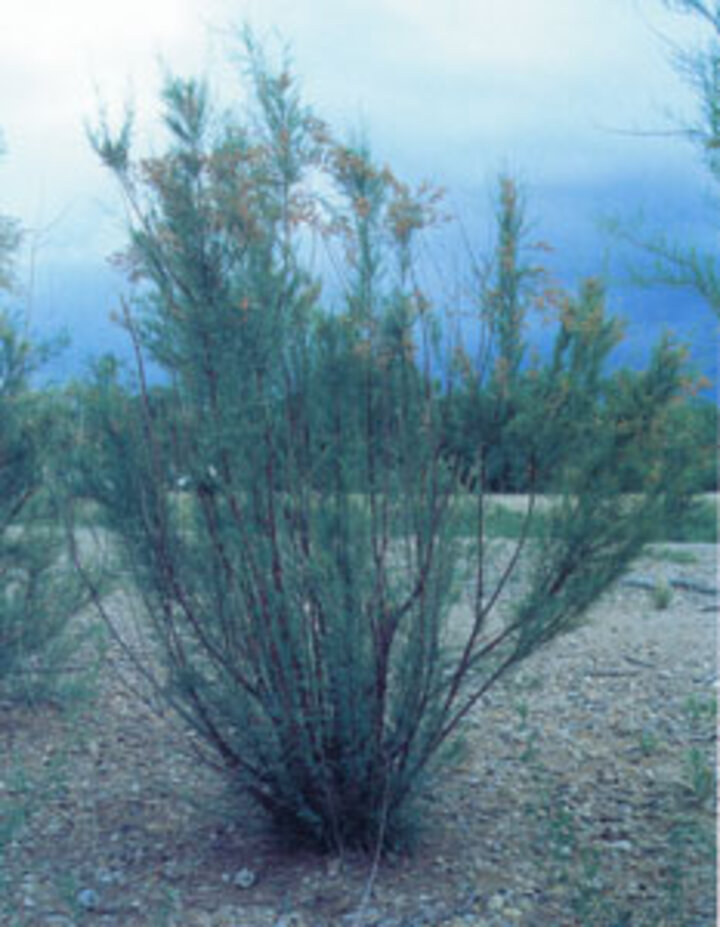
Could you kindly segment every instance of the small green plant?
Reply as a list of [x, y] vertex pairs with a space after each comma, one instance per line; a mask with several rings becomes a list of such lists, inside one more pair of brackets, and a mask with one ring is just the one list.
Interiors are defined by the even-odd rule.
[[537, 743], [539, 739], [539, 735], [537, 729], [530, 726], [529, 721], [529, 707], [525, 701], [519, 703], [515, 706], [518, 717], [518, 732], [523, 742], [523, 747], [520, 757], [521, 762], [525, 763], [529, 763], [536, 759], [537, 753]]
[[[549, 845], [557, 861], [561, 863], [570, 860], [573, 856], [577, 847], [577, 832], [576, 819], [571, 808], [560, 803], [554, 802], [547, 823]], [[569, 873], [565, 873], [563, 877], [566, 880], [570, 878]]]
[[659, 740], [657, 736], [654, 732], [644, 728], [640, 733], [639, 738], [639, 749], [643, 756], [648, 757], [654, 755], [657, 751], [659, 747]]
[[685, 792], [691, 802], [699, 806], [705, 805], [715, 794], [716, 776], [714, 765], [709, 762], [700, 749], [693, 747], [687, 752], [685, 762], [685, 776], [683, 783]]
[[534, 693], [538, 693], [542, 691], [545, 684], [541, 675], [536, 674], [518, 676], [514, 682], [514, 686], [517, 691], [525, 693], [529, 695]]
[[657, 580], [650, 593], [653, 605], [656, 610], [667, 610], [672, 603], [673, 595], [672, 587], [665, 578]]
[[694, 725], [700, 725], [708, 722], [713, 723], [717, 716], [717, 699], [714, 695], [702, 696], [693, 694], [687, 697], [683, 705], [683, 710], [690, 723]]

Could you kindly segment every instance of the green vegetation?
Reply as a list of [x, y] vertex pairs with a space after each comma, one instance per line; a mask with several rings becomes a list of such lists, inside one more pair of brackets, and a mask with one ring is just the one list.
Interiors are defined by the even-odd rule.
[[689, 505], [684, 505], [682, 511], [675, 517], [672, 504], [658, 525], [651, 539], [658, 542], [701, 543], [717, 544], [718, 536], [718, 502], [706, 500], [702, 498], [693, 498]]
[[[0, 306], [0, 703], [4, 711], [48, 708], [49, 700], [67, 710], [78, 704], [77, 696], [87, 694], [86, 684], [95, 682], [70, 663], [93, 652], [95, 637], [90, 628], [82, 636], [71, 622], [86, 600], [83, 586], [67, 561], [60, 517], [62, 504], [55, 472], [63, 439], [58, 428], [59, 399], [51, 390], [37, 391], [31, 387], [31, 376], [46, 360], [51, 347], [31, 343], [17, 317], [5, 306]], [[0, 917], [4, 923], [21, 923], [21, 915], [9, 906], [10, 888], [6, 859], [34, 816], [41, 815], [44, 805], [62, 788], [66, 756], [50, 751], [38, 769], [16, 750], [13, 715], [9, 725], [1, 725], [3, 740], [0, 791]], [[15, 223], [0, 215], [0, 295], [5, 302], [11, 299], [13, 256], [21, 237]]]
[[671, 584], [666, 580], [658, 580], [654, 586], [651, 593], [651, 598], [655, 609], [660, 610], [666, 610], [672, 602], [673, 594]]
[[[698, 106], [697, 117], [679, 128], [699, 153], [714, 186], [720, 182], [720, 39], [720, 6], [716, 0], [662, 0], [667, 8], [692, 18], [704, 31], [704, 39], [694, 48], [679, 48], [671, 42], [672, 62], [678, 72], [695, 93]], [[632, 276], [642, 284], [658, 284], [693, 290], [700, 295], [714, 314], [720, 317], [720, 269], [715, 252], [684, 242], [675, 241], [662, 233], [653, 233], [637, 226], [637, 222], [630, 224], [622, 222], [609, 223], [613, 232], [625, 241], [639, 248], [647, 259], [642, 267], [633, 269]]]
[[[108, 357], [73, 395], [80, 409], [71, 487], [117, 541], [119, 563], [139, 592], [156, 649], [132, 654], [158, 693], [195, 732], [209, 760], [285, 828], [301, 832], [327, 848], [382, 849], [401, 839], [413, 800], [427, 784], [468, 713], [497, 681], [537, 649], [571, 628], [657, 532], [671, 509], [676, 522], [689, 509], [691, 450], [675, 440], [675, 410], [687, 394], [683, 351], [666, 339], [657, 345], [646, 371], [607, 372], [621, 327], [606, 315], [603, 282], [588, 279], [575, 294], [547, 289], [542, 269], [529, 261], [521, 196], [509, 177], [499, 183], [496, 248], [487, 273], [474, 281], [476, 357], [469, 342], [447, 346], [439, 313], [424, 291], [414, 257], [418, 240], [438, 216], [438, 194], [426, 185], [414, 190], [374, 163], [366, 144], [342, 144], [302, 101], [287, 65], [273, 68], [248, 35], [246, 77], [254, 94], [249, 110], [220, 118], [201, 83], [170, 78], [163, 94], [169, 144], [164, 154], [138, 160], [130, 148], [131, 124], [114, 133], [101, 123], [91, 141], [128, 200], [133, 221], [124, 263], [137, 290], [119, 318], [136, 352], [134, 379]], [[536, 311], [556, 318], [555, 344], [547, 362], [531, 357], [523, 335], [527, 319]], [[327, 248], [338, 273], [329, 297], [306, 259], [312, 240]], [[497, 614], [497, 600], [519, 564], [527, 566], [528, 590], [511, 614]], [[527, 491], [528, 511], [517, 515], [492, 506], [488, 493], [507, 488]], [[515, 535], [515, 553], [499, 574], [486, 541], [495, 534]], [[448, 623], [452, 607], [467, 590], [468, 627], [462, 632]], [[102, 597], [74, 547], [73, 560], [109, 624]], [[163, 373], [161, 387], [148, 384], [149, 364]]]
[[[510, 177], [498, 183], [496, 248], [473, 283], [473, 329], [462, 343], [449, 345], [443, 325], [449, 306], [430, 304], [415, 257], [420, 238], [439, 216], [439, 195], [426, 185], [414, 190], [374, 162], [366, 144], [342, 144], [303, 103], [289, 69], [274, 70], [247, 36], [247, 75], [254, 95], [250, 110], [223, 118], [214, 112], [203, 84], [170, 78], [164, 96], [169, 143], [165, 153], [139, 160], [130, 149], [130, 124], [115, 135], [102, 124], [91, 140], [128, 200], [133, 221], [124, 261], [135, 295], [119, 313], [137, 360], [130, 372], [111, 356], [98, 360], [90, 376], [61, 390], [32, 383], [49, 350], [32, 342], [18, 317], [0, 309], [0, 706], [10, 714], [0, 794], [0, 911], [15, 924], [38, 912], [18, 910], [11, 881], [37, 850], [21, 841], [54, 802], [77, 839], [71, 785], [90, 750], [89, 718], [68, 712], [66, 679], [77, 683], [76, 661], [95, 651], [96, 631], [77, 615], [89, 599], [114, 631], [105, 578], [99, 578], [97, 537], [114, 557], [112, 578], [139, 599], [138, 649], [119, 633], [116, 640], [158, 699], [185, 723], [202, 757], [223, 773], [233, 790], [250, 795], [290, 837], [309, 838], [322, 849], [382, 851], [411, 844], [414, 802], [457, 757], [464, 720], [493, 686], [582, 620], [587, 610], [651, 541], [717, 542], [716, 462], [717, 408], [696, 396], [681, 347], [663, 339], [644, 371], [614, 370], [611, 360], [622, 326], [606, 314], [603, 281], [588, 279], [574, 292], [551, 290], [526, 238], [522, 196]], [[517, 758], [534, 780], [521, 837], [549, 895], [558, 892], [578, 924], [623, 924], [635, 917], [631, 890], [619, 892], [613, 849], [567, 783], [543, 765], [543, 736], [530, 711], [544, 677], [528, 665], [514, 687]], [[682, 705], [683, 748], [653, 725], [637, 730], [629, 750], [639, 768], [674, 756], [675, 766], [652, 837], [667, 845], [665, 895], [639, 916], [655, 923], [682, 923], [691, 879], [714, 863], [714, 843], [706, 825], [717, 782], [705, 747], [715, 735], [717, 699], [694, 693]], [[63, 703], [62, 722], [35, 753], [12, 726], [43, 698]], [[57, 903], [78, 922], [95, 915], [82, 905], [81, 866], [50, 870]], [[0, 294], [9, 293], [18, 226], [0, 215]], [[524, 335], [535, 312], [555, 322], [549, 357], [533, 357]], [[326, 247], [338, 279], [320, 279], [308, 259], [311, 242]], [[185, 905], [183, 887], [165, 887], [165, 908], [147, 913], [159, 924]], [[673, 590], [664, 583], [649, 592], [657, 609], [669, 607]], [[658, 550], [650, 555], [676, 563], [695, 563], [691, 552]], [[104, 788], [91, 796], [95, 815], [114, 799]], [[511, 609], [496, 606], [518, 574]], [[148, 740], [122, 734], [140, 757]]]
[[58, 500], [50, 488], [49, 477], [53, 431], [50, 414], [26, 388], [26, 374], [32, 351], [6, 316], [0, 319], [0, 691], [4, 697], [30, 699], [58, 693], [70, 653], [77, 650], [75, 635], [70, 633], [70, 621], [81, 607], [84, 597], [80, 581], [63, 558], [64, 540], [59, 524]]
[[[681, 512], [675, 517], [671, 509], [660, 516], [649, 531], [647, 539], [648, 543], [717, 543], [718, 513], [717, 502], [702, 498], [692, 497], [684, 501]], [[491, 494], [487, 499], [484, 528], [487, 538], [519, 539], [522, 535], [531, 538], [543, 538], [551, 529], [551, 521], [547, 509], [548, 502], [552, 503], [553, 497], [538, 496], [535, 503], [537, 507], [533, 513], [532, 519], [528, 524], [527, 511], [530, 496], [517, 496], [513, 504], [503, 501], [496, 501]], [[472, 495], [467, 494], [459, 499], [454, 527], [459, 536], [471, 537], [475, 529], [475, 507]], [[654, 559], [671, 561], [675, 563], [693, 563], [695, 558], [691, 552], [659, 550], [649, 552]]]
[[[688, 137], [697, 147], [714, 183], [720, 182], [720, 161], [718, 154], [720, 147], [720, 4], [715, 0], [665, 0], [667, 6], [692, 17], [707, 29], [707, 41], [695, 51], [687, 50], [680, 52], [675, 59], [678, 69], [696, 92], [699, 105], [699, 118], [687, 128]], [[720, 275], [716, 255], [662, 240], [654, 243], [650, 250], [657, 256], [661, 279], [676, 285], [694, 287], [705, 299], [716, 315], [720, 315]]]
[[[716, 856], [714, 818], [706, 811], [712, 807], [716, 790], [716, 772], [711, 751], [690, 747], [681, 757], [680, 780], [662, 783], [670, 787], [665, 820], [667, 848], [664, 883], [656, 886], [656, 898], [645, 900], [639, 913], [628, 900], [620, 902], [613, 891], [617, 878], [617, 868], [613, 873], [612, 846], [604, 846], [596, 831], [597, 822], [588, 820], [561, 773], [543, 762], [543, 734], [532, 722], [529, 711], [518, 709], [520, 740], [518, 758], [531, 773], [537, 784], [536, 797], [525, 807], [530, 832], [534, 833], [533, 852], [543, 872], [543, 882], [549, 887], [566, 885], [569, 904], [578, 922], [589, 927], [633, 923], [637, 914], [640, 923], [675, 924], [690, 923], [688, 890], [693, 874], [702, 869], [713, 878]], [[715, 723], [714, 700], [690, 696], [684, 708], [699, 733], [713, 736]], [[637, 749], [644, 758], [677, 753], [677, 743], [665, 739], [659, 731], [643, 728], [638, 734]], [[628, 852], [627, 846], [618, 852]]]
[[684, 705], [684, 710], [688, 719], [693, 726], [703, 725], [716, 720], [717, 714], [717, 701], [714, 695], [703, 698], [696, 696], [692, 696], [688, 697]]
[[651, 549], [647, 551], [645, 556], [657, 561], [677, 564], [688, 565], [697, 564], [698, 558], [694, 552], [685, 550], [675, 550], [660, 548], [658, 549]]
[[[0, 308], [0, 694], [4, 698], [32, 699], [58, 691], [59, 675], [75, 645], [67, 633], [70, 619], [78, 610], [82, 600], [82, 585], [62, 557], [64, 542], [58, 527], [58, 497], [52, 492], [50, 479], [56, 436], [51, 398], [33, 393], [29, 385], [30, 374], [47, 356], [44, 348], [33, 346], [21, 333], [19, 324], [7, 310]], [[7, 296], [12, 283], [12, 254], [20, 239], [16, 226], [8, 219], [0, 216], [0, 293]]]

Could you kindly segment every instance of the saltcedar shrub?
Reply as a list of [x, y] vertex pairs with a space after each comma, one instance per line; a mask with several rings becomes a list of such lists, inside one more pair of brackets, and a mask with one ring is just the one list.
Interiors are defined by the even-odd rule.
[[[474, 363], [464, 345], [448, 352], [441, 321], [418, 283], [415, 240], [439, 215], [438, 197], [428, 186], [414, 191], [373, 162], [364, 144], [341, 145], [302, 102], [289, 69], [274, 70], [248, 38], [250, 111], [218, 119], [202, 84], [171, 78], [164, 93], [169, 144], [165, 154], [137, 162], [131, 155], [129, 124], [115, 136], [102, 124], [91, 141], [119, 181], [134, 217], [124, 263], [137, 294], [120, 315], [138, 359], [136, 380], [125, 384], [111, 365], [87, 390], [88, 451], [84, 489], [95, 498], [142, 601], [151, 644], [132, 654], [157, 690], [194, 731], [209, 761], [284, 826], [304, 832], [326, 848], [385, 846], [398, 836], [406, 811], [470, 710], [489, 688], [528, 655], [571, 627], [638, 553], [678, 476], [662, 452], [669, 406], [680, 392], [681, 354], [668, 343], [659, 346], [650, 365], [625, 392], [605, 370], [618, 330], [605, 314], [602, 285], [590, 280], [577, 295], [545, 296], [539, 274], [523, 265], [522, 205], [511, 179], [500, 183], [496, 276], [477, 290], [484, 362]], [[530, 509], [513, 552], [498, 551], [486, 538], [487, 490], [499, 466], [524, 475]], [[523, 333], [526, 313], [542, 302], [557, 314], [556, 344], [547, 362], [527, 363]], [[645, 494], [621, 494], [616, 475], [632, 456], [653, 473]], [[529, 541], [537, 485], [552, 486], [554, 505], [545, 499], [543, 543]], [[525, 564], [526, 591], [511, 609], [497, 608], [513, 572]], [[459, 432], [473, 447], [469, 462], [459, 466], [450, 436]], [[324, 246], [328, 276], [312, 273], [312, 253]], [[461, 473], [472, 468], [471, 489]]]
[[76, 643], [69, 631], [71, 619], [80, 609], [84, 600], [83, 588], [64, 555], [64, 540], [57, 494], [51, 490], [49, 473], [52, 469], [53, 425], [49, 398], [31, 390], [27, 379], [33, 363], [41, 359], [41, 350], [33, 347], [20, 333], [19, 327], [10, 314], [0, 312], [0, 697], [28, 701], [69, 691], [63, 676]]
[[[75, 645], [67, 631], [71, 619], [83, 602], [83, 588], [64, 555], [64, 541], [60, 518], [59, 496], [50, 477], [56, 463], [58, 403], [51, 390], [32, 389], [31, 376], [48, 359], [54, 345], [31, 342], [18, 316], [5, 305], [0, 305], [0, 698], [27, 701], [44, 696], [57, 696], [61, 689], [67, 694], [63, 673]], [[0, 298], [7, 304], [16, 295], [14, 273], [16, 253], [22, 237], [17, 220], [0, 214]]]

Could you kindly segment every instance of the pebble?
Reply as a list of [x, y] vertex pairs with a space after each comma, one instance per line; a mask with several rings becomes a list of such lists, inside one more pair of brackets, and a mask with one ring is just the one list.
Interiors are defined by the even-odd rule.
[[488, 906], [489, 912], [498, 913], [504, 909], [505, 905], [505, 898], [503, 894], [499, 893], [492, 896], [489, 901]]
[[275, 922], [275, 927], [307, 927], [304, 917], [298, 912], [293, 912], [282, 916]]
[[76, 899], [79, 906], [89, 911], [94, 910], [99, 906], [100, 900], [98, 894], [93, 889], [88, 888], [80, 890], [77, 894]]
[[121, 885], [125, 882], [125, 877], [122, 870], [112, 870], [104, 867], [97, 870], [96, 878], [99, 883], [107, 885], [117, 884]]
[[255, 885], [257, 881], [257, 876], [255, 872], [248, 868], [242, 868], [235, 873], [232, 879], [232, 883], [235, 887], [246, 890]]

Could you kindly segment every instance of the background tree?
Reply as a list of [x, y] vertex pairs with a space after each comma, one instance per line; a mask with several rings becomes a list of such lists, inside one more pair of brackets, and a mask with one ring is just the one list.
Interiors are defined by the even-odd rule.
[[[697, 148], [714, 185], [720, 184], [720, 4], [715, 0], [663, 0], [664, 5], [669, 9], [691, 17], [707, 29], [707, 41], [696, 49], [673, 48], [673, 63], [681, 77], [695, 90], [699, 116], [679, 129]], [[713, 251], [673, 240], [664, 233], [652, 234], [621, 222], [611, 222], [611, 228], [615, 234], [642, 250], [650, 259], [649, 266], [643, 269], [633, 268], [633, 277], [643, 284], [660, 284], [692, 289], [699, 293], [715, 315], [720, 315], [720, 271], [717, 254]]]
[[[461, 353], [461, 388], [454, 391], [446, 409], [446, 454], [467, 488], [475, 488], [481, 475], [486, 490], [501, 493], [562, 492], [593, 440], [593, 428], [617, 440], [608, 456], [593, 467], [599, 474], [612, 463], [617, 492], [643, 492], [649, 488], [650, 473], [645, 461], [661, 453], [688, 474], [682, 492], [677, 485], [677, 503], [687, 507], [689, 493], [711, 491], [715, 484], [712, 404], [698, 401], [692, 388], [670, 400], [683, 351], [666, 340], [646, 371], [612, 370], [612, 352], [623, 336], [623, 322], [607, 316], [605, 284], [598, 278], [585, 280], [576, 298], [552, 285], [537, 256], [547, 246], [530, 242], [521, 194], [510, 177], [499, 179], [496, 253], [484, 266], [475, 257], [478, 309], [482, 330], [473, 359]], [[650, 375], [665, 379], [669, 390], [662, 428], [650, 412], [654, 431], [649, 446], [644, 413], [628, 418], [628, 404], [638, 404], [643, 394], [652, 391]], [[549, 361], [539, 359], [527, 342], [526, 327], [533, 313], [544, 320], [546, 331], [554, 318], [558, 329]], [[652, 374], [656, 364], [667, 365], [672, 360], [664, 374]], [[538, 417], [542, 408], [547, 418]]]
[[[201, 752], [278, 821], [309, 834], [326, 848], [385, 846], [401, 833], [406, 811], [466, 715], [494, 683], [537, 647], [569, 628], [637, 554], [678, 475], [661, 454], [667, 408], [681, 391], [682, 355], [668, 344], [659, 345], [651, 367], [617, 400], [626, 431], [603, 410], [609, 393], [601, 369], [614, 340], [597, 285], [562, 301], [556, 350], [549, 365], [523, 370], [518, 201], [509, 182], [503, 186], [499, 226], [501, 270], [491, 311], [498, 361], [485, 381], [461, 348], [450, 359], [442, 352], [438, 321], [418, 283], [413, 243], [435, 216], [438, 197], [426, 186], [414, 191], [374, 163], [364, 145], [341, 145], [303, 104], [287, 66], [274, 70], [248, 36], [250, 111], [219, 121], [200, 82], [170, 79], [164, 94], [169, 141], [165, 155], [138, 161], [131, 156], [128, 125], [115, 136], [102, 124], [91, 141], [125, 193], [134, 219], [123, 261], [138, 289], [121, 318], [136, 351], [136, 379], [124, 384], [112, 363], [105, 363], [86, 393], [91, 455], [84, 458], [84, 485], [97, 502], [144, 603], [149, 640], [128, 655], [199, 737]], [[463, 488], [448, 450], [449, 412], [464, 395], [480, 461], [497, 440], [510, 451], [505, 431], [533, 437], [521, 451], [553, 485], [559, 499], [542, 549], [528, 543], [534, 503], [513, 554], [499, 558], [484, 533], [486, 478], [482, 462], [472, 495]], [[614, 474], [619, 460], [634, 452], [633, 436], [643, 421], [645, 465], [655, 473], [646, 493], [630, 499], [620, 495]], [[306, 262], [312, 241], [327, 242], [343, 286], [343, 298], [330, 299]], [[507, 614], [495, 608], [512, 572], [523, 561], [532, 577], [523, 600]], [[470, 587], [464, 621], [451, 620], [454, 607]], [[161, 375], [160, 391], [148, 383], [149, 361]], [[558, 451], [570, 434], [572, 453]]]
[[[675, 58], [676, 68], [695, 90], [699, 106], [699, 118], [687, 127], [687, 135], [697, 147], [714, 183], [720, 185], [720, 4], [713, 0], [665, 0], [667, 7], [692, 17], [707, 27], [708, 36], [704, 45], [696, 50], [677, 50]], [[716, 254], [661, 240], [649, 246], [664, 265], [663, 279], [670, 284], [695, 287], [716, 315], [720, 315], [720, 271]]]
[[[73, 646], [67, 634], [69, 620], [82, 602], [81, 586], [66, 564], [61, 566], [62, 536], [58, 529], [57, 499], [49, 489], [52, 449], [56, 432], [49, 394], [45, 398], [31, 388], [30, 376], [46, 359], [47, 347], [33, 346], [23, 334], [16, 318], [5, 308], [0, 308], [0, 690], [4, 696], [27, 698], [55, 690], [58, 670]], [[0, 293], [8, 298], [12, 283], [12, 258], [21, 238], [15, 221], [0, 215]]]
[[[13, 261], [21, 239], [19, 224], [11, 217], [4, 215], [0, 215], [0, 292], [6, 294], [11, 287], [13, 278], [12, 273]], [[5, 151], [1, 134], [0, 137], [0, 158], [4, 155]]]

